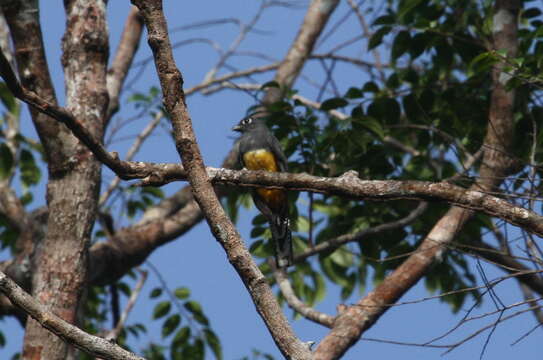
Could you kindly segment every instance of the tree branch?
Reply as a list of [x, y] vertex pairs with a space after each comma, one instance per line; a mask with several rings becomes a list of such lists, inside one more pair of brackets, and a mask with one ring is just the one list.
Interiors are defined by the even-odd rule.
[[119, 98], [122, 87], [140, 43], [143, 25], [143, 22], [136, 7], [132, 6], [128, 15], [119, 45], [117, 49], [116, 55], [107, 74], [107, 85], [109, 97], [109, 102], [106, 117], [108, 122], [119, 107]]
[[290, 307], [304, 317], [314, 322], [327, 327], [332, 327], [335, 319], [334, 317], [316, 310], [302, 302], [296, 295], [292, 287], [284, 269], [276, 268], [272, 262], [270, 262], [273, 269], [273, 274], [282, 294], [285, 298], [289, 306]]
[[[316, 41], [322, 32], [335, 8], [336, 8], [340, 0], [313, 0], [310, 5], [304, 18], [303, 23], [295, 39], [281, 65], [278, 69], [274, 79], [278, 83], [285, 88], [291, 87], [294, 83], [306, 61], [312, 52]], [[280, 90], [272, 87], [268, 89], [263, 101], [266, 105], [278, 101], [281, 96]]]
[[105, 359], [132, 360], [144, 360], [143, 358], [131, 353], [117, 345], [102, 338], [88, 334], [82, 330], [75, 326], [70, 324], [54, 314], [47, 311], [43, 305], [42, 305], [17, 285], [2, 272], [0, 272], [0, 289], [12, 303], [36, 320], [40, 325], [52, 332], [66, 341], [93, 356]]
[[131, 0], [139, 8], [148, 30], [148, 42], [153, 54], [164, 97], [164, 105], [171, 117], [176, 146], [187, 172], [187, 176], [194, 196], [204, 214], [213, 234], [222, 246], [227, 254], [229, 260], [236, 270], [247, 288], [259, 313], [265, 322], [273, 338], [283, 355], [288, 358], [307, 359], [311, 357], [309, 351], [299, 339], [297, 339], [264, 277], [241, 240], [239, 234], [222, 208], [208, 178], [192, 127], [191, 119], [185, 103], [185, 96], [182, 89], [183, 82], [181, 74], [175, 65], [168, 35], [166, 22], [162, 9], [162, 2], [158, 0], [153, 1]]

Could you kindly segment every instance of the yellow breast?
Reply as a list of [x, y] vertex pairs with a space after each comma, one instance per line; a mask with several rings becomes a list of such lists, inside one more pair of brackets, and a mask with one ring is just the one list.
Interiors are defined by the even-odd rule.
[[277, 172], [278, 170], [277, 162], [273, 153], [267, 150], [263, 149], [256, 150], [250, 151], [243, 154], [243, 161], [246, 168], [250, 170], [265, 170], [273, 172]]
[[[280, 171], [273, 153], [264, 149], [256, 150], [247, 152], [243, 155], [243, 159], [245, 167], [250, 170], [265, 170], [274, 172]], [[258, 188], [256, 191], [261, 198], [265, 201], [272, 211], [279, 212], [282, 208], [287, 200], [286, 198], [286, 194], [283, 190], [277, 189]]]

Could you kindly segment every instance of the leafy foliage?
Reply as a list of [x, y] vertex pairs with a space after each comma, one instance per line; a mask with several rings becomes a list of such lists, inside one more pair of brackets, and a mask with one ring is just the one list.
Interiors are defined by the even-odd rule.
[[[543, 30], [540, 9], [525, 1], [520, 16], [522, 27], [518, 34], [520, 45], [518, 54], [511, 58], [503, 49], [491, 50], [492, 1], [452, 0], [448, 1], [388, 0], [380, 16], [374, 20], [367, 50], [386, 55], [388, 61], [365, 82], [349, 84], [346, 93], [333, 95], [321, 102], [317, 110], [294, 97], [295, 89], [284, 89], [287, 96], [269, 107], [268, 123], [281, 142], [292, 172], [305, 172], [320, 176], [339, 176], [348, 171], [356, 171], [361, 178], [442, 181], [465, 171], [466, 160], [480, 148], [485, 134], [490, 100], [492, 68], [499, 63], [505, 63], [504, 75], [510, 88], [517, 90], [515, 157], [526, 164], [530, 154], [525, 135], [537, 130], [537, 142], [543, 140], [543, 109], [539, 100], [543, 57]], [[444, 204], [430, 204], [428, 210], [406, 227], [358, 239], [299, 263], [287, 273], [297, 296], [311, 306], [323, 300], [331, 284], [337, 286], [342, 301], [379, 283], [410, 254], [449, 207]], [[403, 218], [411, 213], [418, 204], [410, 201], [378, 203], [327, 195], [309, 195], [292, 192], [289, 196], [295, 253], [300, 254], [345, 234], [355, 235], [367, 229]], [[216, 359], [222, 359], [221, 344], [200, 304], [192, 298], [189, 288], [180, 287], [172, 291], [163, 286], [150, 290], [149, 298], [155, 302], [152, 318], [161, 324], [162, 343], [151, 343], [142, 351], [148, 359], [204, 359], [210, 351]], [[21, 107], [4, 84], [0, 82], [0, 100], [5, 111], [0, 118], [0, 181], [18, 182], [21, 200], [27, 208], [33, 201], [33, 188], [42, 181], [42, 150], [39, 144], [19, 134], [7, 141], [7, 121], [20, 118]], [[485, 216], [477, 216], [457, 235], [455, 246], [426, 275], [424, 282], [430, 293], [453, 292], [440, 299], [450, 305], [452, 312], [460, 311], [468, 296], [479, 299], [478, 291], [463, 292], [459, 290], [477, 285], [463, 246], [477, 243], [492, 225]], [[89, 290], [85, 307], [84, 329], [96, 334], [108, 327], [110, 293], [104, 288], [96, 287]], [[123, 199], [122, 214], [132, 220], [165, 196], [159, 188], [121, 188]], [[252, 220], [250, 252], [262, 260], [273, 256], [269, 227], [261, 214]], [[154, 86], [146, 93], [134, 93], [129, 99], [136, 109], [153, 114], [159, 106], [160, 91]], [[240, 206], [250, 207], [250, 193], [229, 192], [222, 202], [232, 218], [237, 220]], [[0, 249], [13, 249], [18, 233], [4, 216], [0, 216]], [[117, 342], [126, 347], [127, 337], [139, 338], [148, 331], [144, 323], [127, 324]], [[526, 190], [527, 167], [523, 167], [509, 185], [515, 192]], [[476, 166], [455, 182], [463, 187], [472, 184], [478, 171]], [[126, 297], [130, 294], [129, 285], [123, 280], [115, 285]], [[271, 355], [255, 350], [249, 359], [272, 359]], [[543, 154], [539, 147], [534, 154], [534, 162], [540, 164]], [[280, 87], [275, 81], [262, 85], [262, 90]], [[263, 260], [261, 267], [268, 276], [271, 270]], [[0, 331], [0, 347], [5, 345], [5, 336]], [[540, 178], [542, 168], [536, 167], [533, 172]], [[332, 110], [340, 111], [344, 117], [334, 116]], [[542, 185], [536, 182], [534, 190], [539, 191]]]
[[[540, 9], [528, 8], [522, 12], [525, 28], [519, 32], [521, 52], [516, 58], [508, 58], [504, 51], [488, 51], [486, 46], [491, 38], [489, 21], [492, 17], [491, 4], [462, 0], [443, 2], [404, 0], [388, 2], [389, 6], [373, 23], [373, 34], [368, 44], [368, 50], [379, 49], [386, 53], [385, 43], [389, 46], [389, 64], [380, 82], [378, 76], [360, 85], [353, 84], [342, 97], [335, 96], [323, 101], [317, 111], [292, 96], [296, 91], [288, 91], [285, 98], [269, 107], [268, 124], [280, 140], [289, 160], [289, 171], [310, 173], [319, 176], [338, 176], [348, 171], [356, 170], [361, 178], [442, 181], [463, 172], [466, 159], [480, 148], [485, 134], [491, 93], [491, 70], [498, 61], [507, 63], [505, 71], [511, 74], [509, 84], [522, 94], [522, 99], [530, 99], [537, 89], [529, 84], [540, 80], [541, 50]], [[363, 293], [369, 282], [378, 283], [401, 263], [407, 253], [412, 252], [448, 207], [443, 204], [430, 204], [429, 209], [409, 226], [358, 240], [319, 255], [317, 263], [304, 261], [288, 274], [297, 295], [310, 306], [323, 299], [326, 291], [326, 280], [338, 286], [344, 301], [358, 288]], [[417, 205], [412, 202], [400, 201], [381, 204], [329, 196], [291, 194], [292, 223], [295, 231], [295, 253], [299, 254], [309, 249], [309, 238], [318, 245], [344, 234], [352, 234], [407, 216]], [[424, 280], [430, 292], [452, 292], [476, 285], [475, 277], [464, 252], [458, 249], [449, 251]], [[260, 214], [253, 219], [251, 253], [262, 260], [273, 255], [268, 226]], [[519, 101], [516, 110], [518, 134], [530, 132], [532, 120], [541, 121], [541, 106], [535, 101]], [[477, 243], [491, 224], [487, 221], [472, 221], [457, 238], [458, 243]], [[459, 310], [469, 294], [478, 299], [478, 291], [458, 292], [440, 299], [449, 304], [454, 312]], [[477, 173], [476, 167], [456, 182], [467, 187]], [[518, 159], [526, 158], [526, 145], [516, 147]], [[340, 110], [346, 116], [337, 118], [330, 110]], [[232, 195], [228, 200], [230, 209], [237, 203]], [[266, 262], [260, 266], [269, 273]], [[310, 212], [313, 224], [307, 224]]]
[[170, 345], [151, 344], [144, 352], [151, 359], [204, 359], [206, 355], [206, 349], [210, 350], [216, 359], [222, 359], [222, 348], [218, 337], [210, 326], [210, 322], [199, 303], [194, 300], [190, 299], [190, 290], [185, 287], [180, 287], [172, 291], [164, 287], [158, 287], [151, 290], [149, 297], [157, 302], [153, 311], [153, 319], [163, 321], [161, 334], [163, 339], [169, 339]]

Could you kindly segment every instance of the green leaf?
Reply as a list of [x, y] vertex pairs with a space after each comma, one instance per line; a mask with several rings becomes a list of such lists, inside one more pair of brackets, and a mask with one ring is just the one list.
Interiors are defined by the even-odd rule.
[[160, 318], [168, 314], [171, 308], [171, 303], [168, 301], [162, 301], [155, 306], [153, 313], [153, 318], [156, 319]]
[[351, 87], [344, 96], [349, 99], [354, 99], [361, 98], [363, 97], [363, 93], [360, 89], [355, 87]]
[[175, 314], [167, 318], [162, 327], [162, 337], [165, 338], [170, 335], [176, 330], [179, 325], [181, 321], [181, 318], [179, 314]]
[[19, 112], [17, 101], [16, 99], [8, 88], [7, 86], [4, 82], [0, 82], [0, 99], [3, 104], [10, 113], [15, 115], [18, 116]]
[[368, 106], [367, 113], [370, 116], [379, 121], [384, 122], [391, 124], [398, 123], [401, 112], [401, 108], [397, 101], [393, 98], [377, 98]]
[[159, 188], [150, 186], [148, 187], [143, 187], [141, 191], [143, 195], [144, 194], [148, 194], [154, 197], [159, 200], [164, 198], [164, 194], [162, 190]]
[[0, 179], [5, 179], [9, 177], [12, 172], [12, 170], [14, 163], [14, 159], [11, 151], [8, 146], [4, 143], [0, 143]]
[[348, 282], [347, 277], [345, 272], [345, 268], [338, 266], [329, 256], [321, 259], [321, 266], [324, 273], [331, 281], [344, 287], [349, 285], [346, 283]]
[[332, 98], [324, 101], [321, 105], [320, 110], [327, 111], [335, 109], [346, 106], [348, 105], [348, 101], [342, 98]]
[[127, 201], [126, 206], [127, 216], [130, 218], [132, 218], [136, 215], [137, 211], [143, 207], [143, 205], [141, 202], [132, 200], [128, 200], [130, 201]]
[[371, 81], [365, 83], [362, 89], [363, 92], [371, 92], [375, 93], [379, 92], [379, 88], [377, 84], [375, 82]]
[[131, 293], [131, 290], [129, 286], [124, 282], [120, 282], [118, 283], [117, 284], [117, 289], [126, 296], [129, 297]]
[[184, 307], [190, 312], [191, 312], [195, 320], [199, 323], [206, 326], [209, 325], [209, 321], [205, 315], [203, 313], [201, 306], [198, 302], [194, 301], [189, 301], [184, 304]]
[[393, 25], [396, 19], [395, 20], [395, 16], [391, 15], [385, 15], [378, 17], [373, 23], [374, 27], [376, 25]]
[[333, 252], [330, 256], [330, 259], [336, 264], [342, 267], [346, 268], [352, 265], [353, 263], [353, 257], [352, 253], [348, 251], [344, 248], [339, 248]]
[[128, 97], [127, 101], [130, 102], [149, 102], [149, 98], [148, 96], [138, 92], [139, 93], [134, 93], [130, 96]]
[[189, 327], [183, 327], [177, 332], [172, 341], [172, 346], [180, 347], [185, 345], [188, 341], [191, 335], [191, 331]]
[[29, 186], [38, 184], [41, 178], [41, 172], [36, 163], [33, 154], [29, 150], [23, 149], [20, 154], [20, 159], [21, 179], [24, 185]]
[[151, 291], [151, 292], [149, 296], [151, 298], [155, 298], [159, 297], [162, 293], [162, 289], [157, 287], [155, 288]]
[[320, 302], [325, 299], [326, 291], [326, 284], [323, 277], [320, 273], [316, 272], [313, 272], [312, 275], [315, 291], [315, 300], [316, 302]]
[[424, 32], [420, 33], [416, 33], [410, 40], [410, 46], [408, 50], [412, 59], [414, 60], [418, 57], [428, 48], [432, 38], [431, 34]]
[[181, 288], [177, 288], [174, 292], [174, 295], [179, 299], [183, 299], [181, 300], [188, 298], [190, 295], [190, 291], [188, 288], [184, 287], [179, 287]]
[[260, 215], [255, 216], [252, 221], [252, 225], [262, 225], [266, 223], [267, 223], [267, 221], [265, 217], [263, 215], [259, 214]]
[[403, 2], [402, 6], [398, 9], [398, 18], [402, 20], [417, 6], [423, 1], [421, 0], [408, 0], [404, 2]]
[[25, 192], [20, 198], [21, 201], [24, 206], [25, 204], [25, 206], [29, 204], [33, 201], [33, 194], [30, 192]]
[[536, 8], [528, 8], [522, 12], [522, 17], [526, 18], [527, 19], [537, 17], [541, 15], [542, 13], [540, 9]]
[[217, 360], [221, 360], [222, 358], [222, 348], [219, 339], [216, 335], [211, 329], [207, 328], [203, 330], [206, 342], [214, 354], [214, 355]]
[[388, 34], [391, 30], [392, 28], [389, 26], [383, 26], [372, 35], [368, 43], [368, 50], [372, 50], [373, 49], [382, 43], [383, 37]]
[[272, 255], [272, 251], [271, 246], [268, 245], [269, 243], [262, 240], [258, 240], [254, 242], [253, 242], [250, 247], [250, 253], [257, 257], [261, 258], [265, 258], [271, 255]]
[[257, 226], [259, 227], [255, 227], [251, 230], [250, 237], [252, 238], [256, 238], [260, 237], [264, 233], [266, 229], [263, 227]]
[[492, 52], [484, 52], [474, 58], [468, 66], [468, 76], [475, 75], [484, 72], [488, 72], [492, 67], [495, 64], [499, 61], [499, 54]]
[[295, 227], [299, 232], [306, 233], [309, 231], [310, 225], [309, 220], [307, 217], [303, 216], [298, 216], [297, 220], [296, 221], [296, 225]]
[[364, 117], [362, 121], [359, 121], [362, 125], [371, 131], [375, 134], [382, 140], [385, 136], [385, 132], [383, 128], [379, 122], [375, 119], [371, 117]]
[[394, 40], [392, 45], [391, 56], [392, 61], [395, 61], [407, 51], [410, 47], [411, 40], [411, 36], [409, 32], [404, 30], [399, 32], [396, 36]]
[[341, 297], [342, 300], [346, 300], [352, 293], [356, 284], [356, 276], [353, 274], [349, 274], [347, 284], [342, 287], [341, 294], [340, 293]]

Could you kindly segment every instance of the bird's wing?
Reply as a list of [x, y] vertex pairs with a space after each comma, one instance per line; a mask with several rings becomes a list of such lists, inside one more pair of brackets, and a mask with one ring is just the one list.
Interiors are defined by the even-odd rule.
[[287, 172], [288, 170], [288, 164], [287, 159], [283, 152], [281, 148], [281, 146], [277, 138], [270, 132], [268, 137], [269, 141], [269, 146], [277, 160], [278, 166], [280, 171], [283, 172]]

